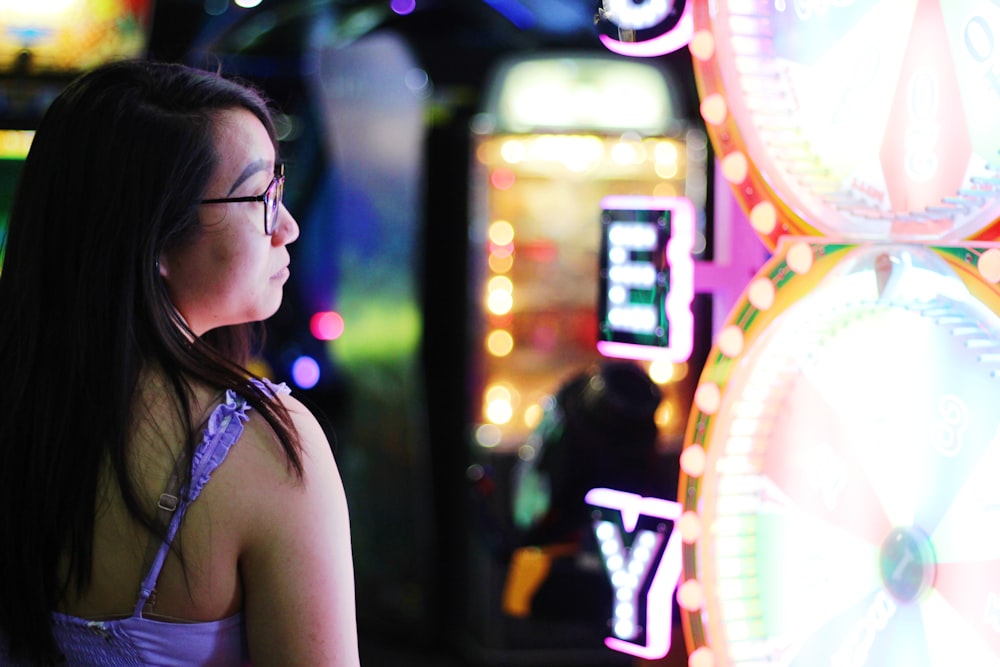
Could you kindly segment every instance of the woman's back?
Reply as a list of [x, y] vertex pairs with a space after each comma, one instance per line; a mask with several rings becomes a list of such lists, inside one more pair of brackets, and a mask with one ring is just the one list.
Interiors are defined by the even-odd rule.
[[[183, 516], [174, 542], [184, 561], [172, 550], [166, 553], [149, 604], [136, 608], [143, 582], [162, 543], [131, 517], [112, 482], [102, 488], [105, 498], [95, 516], [94, 570], [90, 587], [67, 600], [55, 615], [56, 639], [71, 664], [87, 664], [71, 650], [86, 651], [93, 635], [102, 656], [141, 655], [140, 664], [177, 665], [191, 664], [240, 665], [248, 658], [248, 646], [260, 656], [256, 664], [340, 664], [330, 656], [356, 653], [351, 607], [353, 596], [342, 598], [322, 615], [309, 612], [309, 605], [298, 604], [307, 591], [321, 601], [334, 582], [339, 590], [352, 590], [342, 561], [329, 557], [344, 553], [342, 542], [346, 525], [346, 505], [329, 449], [312, 429], [319, 426], [294, 400], [286, 397], [304, 431], [304, 452], [312, 461], [307, 481], [300, 483], [283, 459], [270, 427], [231, 391], [222, 396], [205, 389], [195, 390], [196, 414], [205, 415], [206, 427], [196, 454], [193, 477], [196, 496], [185, 505], [186, 484], [180, 493]], [[152, 381], [143, 394], [149, 407], [144, 422], [136, 428], [135, 457], [140, 494], [153, 506], [170, 485], [180, 448], [167, 446], [181, 433], [175, 418], [162, 408], [170, 403]], [[313, 535], [298, 535], [291, 549], [281, 540], [281, 525], [287, 522], [296, 526], [309, 521]], [[306, 614], [274, 633], [282, 624], [271, 616], [280, 611], [284, 618], [295, 617], [294, 607]], [[326, 633], [326, 650], [313, 651], [317, 637], [314, 632]], [[244, 578], [250, 590], [253, 606], [245, 611]], [[269, 557], [283, 553], [301, 555], [290, 562]], [[329, 564], [316, 573], [309, 568], [317, 560]], [[124, 647], [124, 654], [108, 651], [114, 643]], [[310, 505], [322, 513], [302, 513]], [[263, 511], [264, 504], [273, 504], [278, 510]], [[288, 388], [270, 386], [277, 395]]]
[[[215, 471], [212, 481], [187, 511], [174, 544], [183, 552], [184, 566], [176, 553], [167, 555], [157, 584], [156, 598], [148, 617], [188, 621], [210, 621], [224, 618], [240, 611], [243, 596], [237, 569], [241, 538], [238, 533], [245, 520], [240, 517], [240, 490], [247, 486], [231, 480], [232, 460], [249, 455], [250, 451], [273, 439], [260, 416], [251, 416], [240, 438], [239, 446], [229, 453], [228, 464]], [[89, 587], [79, 595], [70, 595], [58, 611], [88, 619], [122, 618], [131, 615], [144, 576], [151, 565], [159, 540], [128, 512], [112, 470], [108, 465], [101, 475], [94, 525], [93, 570]], [[160, 514], [156, 504], [185, 456], [184, 445], [187, 435], [161, 376], [150, 376], [140, 385], [130, 457], [139, 498], [144, 502], [143, 510], [151, 515]], [[192, 414], [196, 423], [203, 423], [224, 397], [201, 386], [195, 389]]]

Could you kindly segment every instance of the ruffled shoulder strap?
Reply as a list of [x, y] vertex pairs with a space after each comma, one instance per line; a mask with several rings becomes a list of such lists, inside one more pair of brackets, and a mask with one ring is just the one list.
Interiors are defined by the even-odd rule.
[[[243, 424], [249, 421], [250, 404], [233, 390], [227, 390], [224, 401], [217, 405], [209, 417], [201, 441], [195, 451], [187, 484], [183, 486], [177, 496], [172, 495], [172, 488], [160, 496], [159, 507], [171, 515], [165, 539], [160, 545], [149, 571], [141, 584], [140, 594], [134, 612], [134, 616], [142, 616], [142, 611], [153, 592], [167, 554], [187, 509], [197, 498], [215, 470], [225, 459], [234, 443], [238, 440], [243, 431]], [[254, 379], [253, 383], [263, 392], [273, 397], [292, 393], [286, 384]], [[173, 479], [170, 486], [175, 487]]]
[[[214, 471], [224, 460], [232, 446], [242, 433], [242, 424], [249, 420], [248, 412], [250, 405], [245, 399], [231, 390], [227, 390], [225, 401], [217, 406], [209, 418], [202, 442], [196, 450], [192, 462], [189, 488], [182, 496], [182, 504], [187, 505], [196, 499]], [[254, 379], [253, 383], [266, 394], [275, 397], [280, 394], [291, 394], [290, 390], [285, 383], [273, 383], [268, 380], [259, 380]]]

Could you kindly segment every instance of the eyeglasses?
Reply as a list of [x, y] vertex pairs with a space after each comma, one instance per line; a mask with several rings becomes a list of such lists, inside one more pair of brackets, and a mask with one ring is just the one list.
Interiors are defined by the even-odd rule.
[[274, 233], [280, 205], [283, 197], [284, 181], [284, 165], [279, 164], [276, 168], [274, 177], [263, 194], [254, 196], [207, 199], [201, 200], [200, 204], [216, 204], [259, 201], [264, 203], [264, 233], [269, 236]]

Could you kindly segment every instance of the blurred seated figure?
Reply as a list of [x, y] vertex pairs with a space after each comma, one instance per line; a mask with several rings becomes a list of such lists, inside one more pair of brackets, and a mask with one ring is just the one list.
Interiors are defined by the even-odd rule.
[[546, 408], [544, 417], [526, 444], [535, 450], [534, 456], [518, 462], [513, 471], [512, 490], [513, 522], [518, 532], [518, 542], [510, 560], [503, 597], [504, 612], [513, 617], [546, 617], [588, 619], [604, 623], [610, 614], [611, 586], [604, 572], [591, 527], [591, 514], [584, 497], [593, 488], [604, 487], [647, 496], [663, 497], [666, 491], [657, 454], [658, 430], [654, 416], [663, 396], [642, 368], [630, 361], [608, 360], [572, 377], [562, 385]]

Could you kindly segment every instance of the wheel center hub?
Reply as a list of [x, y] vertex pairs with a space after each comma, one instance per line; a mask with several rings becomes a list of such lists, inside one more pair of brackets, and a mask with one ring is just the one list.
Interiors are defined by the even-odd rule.
[[899, 602], [904, 604], [914, 602], [933, 586], [936, 572], [936, 558], [929, 537], [915, 527], [909, 528], [897, 528], [890, 532], [881, 545], [879, 562], [882, 581], [889, 593]]

